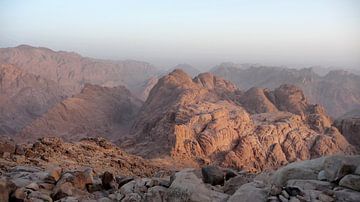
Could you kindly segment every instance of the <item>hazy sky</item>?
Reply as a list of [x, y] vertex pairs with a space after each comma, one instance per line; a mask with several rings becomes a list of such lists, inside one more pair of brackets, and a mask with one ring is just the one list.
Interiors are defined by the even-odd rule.
[[179, 63], [189, 63], [200, 68], [210, 67], [220, 62], [229, 61], [240, 63], [259, 63], [273, 65], [307, 66], [314, 65], [334, 66], [360, 68], [360, 0], [304, 0], [298, 1], [286, 0], [250, 0], [246, 1], [220, 0], [162, 0], [131, 0], [127, 1], [113, 0], [0, 0], [0, 47], [16, 46], [20, 44], [27, 44], [35, 46], [43, 46], [58, 50], [76, 51], [83, 55], [100, 58], [115, 59], [134, 59], [147, 61], [161, 67], [169, 67]]

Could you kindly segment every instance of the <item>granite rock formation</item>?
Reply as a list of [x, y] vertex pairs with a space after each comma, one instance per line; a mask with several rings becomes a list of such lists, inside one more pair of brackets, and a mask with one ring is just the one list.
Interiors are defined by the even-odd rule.
[[293, 85], [283, 85], [272, 91], [260, 89], [241, 92], [232, 83], [208, 73], [201, 74], [193, 79], [181, 70], [175, 70], [168, 75], [161, 78], [151, 91], [148, 98], [140, 110], [139, 114], [131, 130], [131, 137], [119, 140], [119, 144], [132, 153], [151, 158], [164, 157], [168, 156], [182, 162], [187, 162], [192, 165], [217, 164], [227, 167], [256, 171], [277, 167], [299, 159], [303, 160], [340, 152], [353, 153], [353, 148], [339, 132], [336, 128], [331, 126], [332, 122], [321, 106], [309, 104], [301, 90]]

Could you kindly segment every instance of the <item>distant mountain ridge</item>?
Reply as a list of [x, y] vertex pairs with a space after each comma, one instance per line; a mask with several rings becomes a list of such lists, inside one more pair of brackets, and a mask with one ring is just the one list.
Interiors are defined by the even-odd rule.
[[73, 52], [57, 51], [57, 52], [47, 48], [38, 47], [38, 48], [26, 45], [22, 45], [12, 48], [0, 48], [0, 64], [13, 64], [22, 70], [54, 81], [64, 87], [72, 89], [76, 93], [80, 92], [85, 83], [89, 83], [103, 86], [112, 87], [122, 85], [126, 87], [131, 91], [138, 91], [138, 87], [146, 80], [151, 78], [151, 77], [159, 75], [160, 70], [149, 63], [131, 60], [120, 61], [102, 60], [85, 57]]
[[22, 70], [12, 65], [0, 65], [0, 135], [12, 135], [16, 133], [36, 118], [40, 116], [50, 108], [69, 96], [73, 93], [71, 89], [67, 89], [60, 86], [55, 82]]
[[225, 66], [219, 66], [212, 70], [213, 73], [235, 83], [240, 89], [248, 89], [252, 87], [260, 87], [273, 89], [282, 84], [292, 84], [300, 87], [312, 103], [318, 103], [324, 106], [332, 117], [337, 117], [348, 111], [355, 109], [360, 108], [360, 76], [343, 70], [332, 70], [324, 76], [320, 76], [314, 72], [311, 68], [297, 69], [291, 69], [280, 67], [271, 67], [261, 66], [245, 68], [239, 68], [236, 65], [232, 66], [228, 64]]
[[70, 98], [65, 99], [51, 108], [45, 113], [26, 126], [16, 137], [27, 140], [35, 140], [41, 137], [54, 136], [61, 137], [67, 140], [79, 140], [86, 137], [102, 136], [112, 140], [117, 139], [119, 136], [128, 134], [134, 118], [143, 103], [131, 94], [126, 88], [122, 86], [109, 88], [90, 84], [86, 84], [80, 93]]

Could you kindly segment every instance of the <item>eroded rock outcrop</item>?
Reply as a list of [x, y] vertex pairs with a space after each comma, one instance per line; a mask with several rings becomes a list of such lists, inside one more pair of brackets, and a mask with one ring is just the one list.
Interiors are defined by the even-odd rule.
[[244, 93], [238, 90], [232, 83], [208, 73], [201, 74], [193, 79], [181, 70], [176, 70], [168, 75], [161, 78], [150, 93], [149, 97], [141, 109], [139, 115], [132, 128], [133, 137], [126, 140], [119, 140], [120, 144], [131, 152], [150, 158], [170, 156], [174, 159], [198, 165], [213, 163], [225, 166], [250, 170], [261, 170], [272, 167], [277, 167], [299, 159], [303, 160], [340, 152], [351, 153], [353, 149], [336, 128], [331, 127], [331, 121], [321, 106], [309, 104], [301, 90], [293, 85], [283, 85], [273, 91], [257, 89]]

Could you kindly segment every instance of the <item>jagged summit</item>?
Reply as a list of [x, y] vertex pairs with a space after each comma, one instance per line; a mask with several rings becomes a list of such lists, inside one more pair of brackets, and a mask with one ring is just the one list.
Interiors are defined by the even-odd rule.
[[200, 71], [191, 65], [189, 64], [184, 63], [182, 64], [178, 64], [174, 67], [167, 71], [170, 72], [176, 69], [180, 69], [187, 73], [188, 74], [192, 77], [193, 77], [199, 74], [200, 72]]

